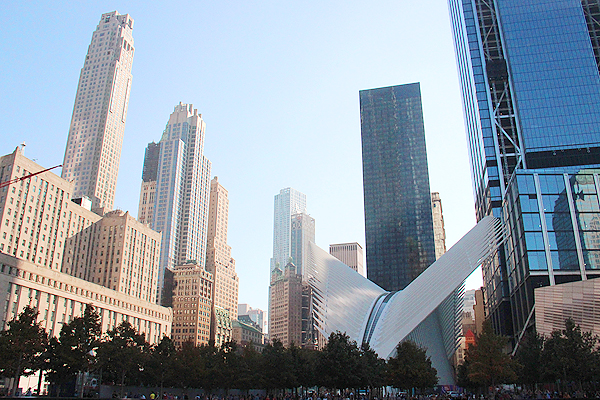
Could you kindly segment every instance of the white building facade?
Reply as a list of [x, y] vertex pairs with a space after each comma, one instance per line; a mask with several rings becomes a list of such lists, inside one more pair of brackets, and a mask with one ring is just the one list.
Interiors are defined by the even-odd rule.
[[162, 240], [159, 282], [159, 296], [162, 296], [165, 269], [180, 265], [192, 260], [196, 261], [201, 267], [205, 266], [211, 163], [203, 154], [205, 129], [205, 123], [193, 105], [180, 103], [176, 106], [162, 135], [158, 160], [154, 211], [151, 228], [162, 233]]
[[103, 207], [109, 210], [113, 209], [115, 192], [132, 78], [131, 71], [134, 53], [133, 30], [133, 20], [128, 14], [122, 15], [115, 11], [110, 13], [103, 14], [92, 38], [80, 76], [63, 163], [62, 177], [74, 183], [74, 198], [87, 196], [91, 199], [94, 208]]
[[291, 219], [292, 215], [305, 212], [306, 210], [306, 195], [292, 188], [285, 188], [280, 190], [279, 194], [275, 196], [274, 203], [274, 218], [273, 241], [273, 255], [270, 265], [270, 273], [278, 266], [282, 269], [286, 266], [289, 261], [291, 254]]

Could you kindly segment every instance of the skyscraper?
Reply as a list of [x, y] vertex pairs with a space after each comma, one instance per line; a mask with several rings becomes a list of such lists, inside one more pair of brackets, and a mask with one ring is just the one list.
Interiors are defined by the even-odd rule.
[[309, 243], [315, 241], [315, 219], [305, 213], [298, 213], [291, 216], [291, 221], [290, 254], [292, 261], [297, 268], [297, 273], [298, 273], [304, 276], [304, 268], [308, 260], [308, 255]]
[[419, 83], [360, 91], [361, 126], [363, 167], [367, 271], [368, 278], [386, 290], [392, 291], [403, 289], [435, 260], [435, 255], [429, 182], [423, 118]]
[[[158, 158], [150, 157], [147, 150], [144, 168], [144, 176], [147, 171], [157, 170], [152, 223], [152, 228], [162, 233], [162, 240], [159, 282], [160, 290], [164, 285], [164, 273], [165, 269], [195, 261], [200, 268], [205, 267], [208, 216], [210, 175], [211, 165], [209, 160], [203, 155], [205, 124], [193, 105], [181, 103], [175, 107], [161, 138]], [[152, 174], [148, 173], [149, 182], [142, 182], [141, 198], [145, 195], [146, 186], [153, 178]]]
[[312, 313], [308, 307], [302, 307], [312, 304], [311, 294], [306, 281], [304, 271], [308, 262], [308, 255], [309, 243], [315, 241], [315, 220], [306, 213], [306, 196], [293, 188], [284, 188], [275, 196], [274, 207], [274, 224], [273, 257], [271, 261], [271, 268], [269, 294], [269, 333], [271, 337], [280, 339], [286, 346], [292, 343], [305, 347], [314, 348], [316, 338]]
[[145, 154], [142, 177], [142, 184], [138, 208], [138, 221], [149, 226], [152, 226], [154, 211], [156, 189], [158, 170], [158, 162], [160, 154], [160, 144], [152, 142], [148, 144]]
[[283, 269], [290, 260], [291, 254], [291, 215], [301, 213], [306, 211], [306, 195], [292, 188], [285, 188], [280, 190], [279, 194], [275, 196], [274, 203], [274, 218], [273, 241], [273, 257], [271, 260], [270, 273], [278, 266]]
[[116, 185], [132, 78], [131, 71], [134, 52], [132, 32], [133, 20], [128, 14], [122, 15], [115, 11], [103, 15], [93, 35], [80, 76], [63, 163], [62, 177], [74, 183], [74, 198], [88, 196], [92, 201], [93, 207], [105, 207], [108, 211], [113, 208]]
[[597, 216], [598, 181], [597, 174], [600, 161], [600, 82], [598, 65], [600, 57], [598, 14], [599, 9], [597, 0], [535, 0], [526, 2], [513, 0], [449, 0], [471, 162], [475, 207], [478, 220], [489, 214], [501, 217], [508, 228], [509, 239], [490, 263], [483, 265], [488, 316], [498, 332], [519, 338], [526, 329], [535, 323], [533, 288], [596, 277], [594, 263], [585, 262], [598, 248], [591, 238], [596, 233], [587, 222]]
[[444, 221], [442, 208], [442, 204], [440, 196], [438, 192], [431, 192], [432, 207], [433, 225], [434, 236], [435, 250], [436, 260], [443, 255], [446, 251], [446, 246], [445, 242], [446, 238]]
[[361, 275], [366, 276], [366, 272], [364, 269], [364, 258], [362, 246], [356, 242], [350, 243], [330, 244], [329, 249], [329, 253]]
[[237, 319], [238, 303], [239, 281], [238, 276], [235, 270], [235, 261], [231, 256], [231, 247], [227, 244], [228, 216], [229, 203], [227, 190], [218, 182], [218, 178], [216, 177], [211, 181], [210, 188], [210, 196], [207, 241], [206, 264], [206, 270], [210, 272], [214, 276], [213, 297], [214, 305], [222, 308], [228, 310], [231, 320]]

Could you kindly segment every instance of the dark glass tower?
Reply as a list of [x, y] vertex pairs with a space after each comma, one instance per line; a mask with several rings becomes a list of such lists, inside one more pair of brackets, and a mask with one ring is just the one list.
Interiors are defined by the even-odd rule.
[[[597, 0], [449, 0], [468, 138], [477, 218], [492, 214], [503, 219], [509, 228], [510, 238], [492, 262], [483, 266], [488, 315], [497, 332], [519, 338], [525, 329], [535, 323], [533, 288], [595, 277], [593, 264], [585, 262], [587, 249], [575, 240], [581, 229], [589, 229], [576, 223], [579, 215], [578, 194], [570, 180], [582, 179], [578, 172], [587, 170], [582, 176], [595, 182], [592, 196], [598, 196], [596, 173], [588, 170], [600, 164], [600, 76], [598, 66], [600, 58], [600, 8]], [[563, 196], [559, 215], [547, 196]], [[574, 222], [567, 227], [566, 223], [552, 224], [553, 219]], [[564, 241], [557, 239], [567, 236], [574, 240]]]
[[435, 260], [435, 254], [430, 191], [420, 90], [418, 83], [360, 91], [360, 99], [366, 243], [367, 277], [386, 290], [393, 291], [403, 289]]

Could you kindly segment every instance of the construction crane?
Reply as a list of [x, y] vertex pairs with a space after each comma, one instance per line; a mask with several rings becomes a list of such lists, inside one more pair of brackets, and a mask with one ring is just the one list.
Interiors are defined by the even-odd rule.
[[6, 187], [14, 183], [16, 183], [24, 180], [29, 179], [34, 176], [35, 176], [62, 166], [62, 164], [49, 168], [48, 168], [38, 172], [32, 173], [28, 175], [22, 176], [24, 177], [15, 178], [11, 180], [3, 182], [0, 183], [0, 188]]

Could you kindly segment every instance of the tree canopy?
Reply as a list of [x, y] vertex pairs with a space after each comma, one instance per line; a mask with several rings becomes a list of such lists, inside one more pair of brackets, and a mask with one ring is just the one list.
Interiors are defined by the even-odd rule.
[[424, 389], [432, 387], [438, 383], [437, 371], [432, 365], [430, 358], [426, 354], [426, 350], [421, 348], [411, 341], [407, 340], [398, 344], [396, 348], [396, 355], [388, 360], [387, 366], [388, 382], [393, 387], [405, 390], [409, 390], [413, 388]]

